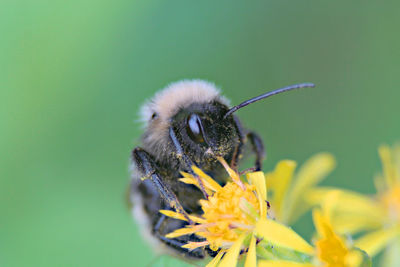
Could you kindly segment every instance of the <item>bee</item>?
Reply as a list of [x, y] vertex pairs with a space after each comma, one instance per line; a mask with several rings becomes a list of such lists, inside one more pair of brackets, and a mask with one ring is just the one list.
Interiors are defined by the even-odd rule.
[[247, 100], [238, 105], [231, 108], [228, 99], [221, 95], [219, 90], [214, 84], [201, 80], [184, 80], [171, 84], [159, 92], [141, 108], [141, 117], [144, 123], [144, 133], [141, 139], [141, 145], [133, 149], [132, 153], [130, 198], [133, 214], [141, 227], [142, 233], [156, 248], [167, 248], [167, 252], [193, 259], [202, 259], [208, 254], [213, 256], [215, 252], [208, 248], [200, 248], [189, 250], [181, 247], [191, 241], [202, 241], [197, 236], [191, 235], [171, 239], [164, 236], [169, 233], [185, 226], [188, 222], [167, 217], [158, 210], [175, 210], [185, 215], [190, 214], [202, 214], [199, 200], [207, 197], [205, 191], [179, 181], [182, 172], [193, 173], [192, 166], [197, 166], [216, 180], [219, 184], [223, 185], [227, 182], [228, 176], [216, 157], [223, 157], [233, 169], [237, 170], [239, 161], [243, 158], [244, 146], [247, 142], [255, 155], [254, 170], [261, 170], [264, 157], [264, 147], [263, 142], [259, 135], [242, 127], [241, 123], [234, 112], [252, 103], [283, 92], [299, 88], [314, 87], [311, 83], [298, 84], [278, 89]]

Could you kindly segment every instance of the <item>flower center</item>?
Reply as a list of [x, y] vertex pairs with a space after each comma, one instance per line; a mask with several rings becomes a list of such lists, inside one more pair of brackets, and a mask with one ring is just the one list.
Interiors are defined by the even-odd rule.
[[255, 192], [255, 186], [246, 184], [244, 191], [237, 183], [228, 182], [226, 185], [207, 200], [201, 200], [200, 203], [204, 212], [202, 216], [205, 219], [206, 223], [205, 231], [198, 232], [196, 234], [205, 238], [210, 242], [210, 247], [216, 249], [219, 247], [229, 247], [233, 243], [244, 233], [251, 232], [254, 227], [256, 218], [251, 215], [253, 210], [257, 214], [259, 214], [259, 202]]

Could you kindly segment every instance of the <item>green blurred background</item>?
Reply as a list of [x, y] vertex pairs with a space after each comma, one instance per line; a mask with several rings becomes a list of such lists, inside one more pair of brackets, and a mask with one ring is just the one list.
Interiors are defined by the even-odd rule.
[[[105, 1], [17, 1], [3, 0], [0, 4], [0, 217], [0, 266], [145, 266], [154, 258], [149, 247], [142, 240], [123, 199], [129, 179], [128, 166], [130, 151], [138, 142], [141, 127], [135, 122], [140, 104], [170, 82], [185, 78], [200, 78], [214, 81], [234, 103], [269, 90], [299, 82], [315, 82], [318, 87], [275, 97], [242, 110], [239, 114], [247, 127], [258, 131], [264, 139], [269, 153], [265, 170], [270, 169], [281, 158], [290, 158], [302, 162], [313, 153], [329, 150], [338, 158], [338, 168], [324, 183], [358, 190], [365, 193], [374, 193], [371, 177], [381, 168], [375, 148], [382, 143], [392, 143], [400, 139], [399, 111], [400, 57], [400, 1], [354, 1], [145, 1], [127, 0]], [[310, 235], [311, 227], [304, 218], [297, 227], [302, 234]]]

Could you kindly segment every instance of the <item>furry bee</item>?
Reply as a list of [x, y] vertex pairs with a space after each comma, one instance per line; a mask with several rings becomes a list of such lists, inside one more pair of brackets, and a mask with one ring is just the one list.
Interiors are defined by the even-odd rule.
[[254, 170], [261, 170], [264, 154], [264, 148], [262, 140], [256, 133], [244, 129], [234, 112], [241, 108], [257, 101], [279, 93], [294, 89], [315, 86], [308, 83], [294, 85], [269, 92], [251, 99], [231, 108], [228, 100], [222, 96], [214, 84], [200, 80], [184, 80], [172, 84], [156, 94], [153, 98], [142, 107], [141, 114], [145, 130], [141, 140], [141, 146], [135, 148], [132, 152], [130, 199], [133, 205], [132, 211], [138, 222], [145, 237], [158, 248], [168, 248], [170, 252], [190, 258], [200, 259], [205, 257], [207, 253], [213, 256], [213, 252], [209, 248], [190, 250], [181, 247], [190, 241], [201, 241], [198, 237], [192, 235], [169, 239], [164, 236], [188, 223], [171, 218], [159, 213], [159, 209], [171, 209], [185, 214], [189, 213], [202, 214], [198, 201], [205, 197], [203, 192], [196, 187], [178, 181], [182, 171], [192, 173], [192, 165], [197, 166], [214, 178], [219, 184], [224, 185], [227, 180], [227, 174], [216, 158], [218, 156], [222, 157], [230, 164], [233, 169], [237, 169], [238, 163], [242, 157], [245, 143], [249, 141], [250, 146], [255, 154]]

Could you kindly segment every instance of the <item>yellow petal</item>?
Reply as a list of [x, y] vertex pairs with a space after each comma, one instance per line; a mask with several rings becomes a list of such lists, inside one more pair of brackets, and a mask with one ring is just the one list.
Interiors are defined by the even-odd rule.
[[256, 228], [256, 235], [262, 237], [267, 241], [275, 245], [280, 246], [291, 249], [308, 254], [314, 254], [314, 248], [309, 244], [301, 237], [294, 231], [290, 228], [283, 225], [275, 221], [269, 219], [265, 219], [261, 218], [257, 223]]
[[[201, 180], [204, 187], [205, 192], [210, 196], [213, 195], [214, 191], [215, 191], [213, 187], [207, 182], [206, 181], [204, 177], [197, 176], [195, 177], [191, 174], [184, 172], [180, 172], [181, 174], [184, 178], [180, 178], [179, 181], [187, 184], [191, 184], [194, 185], [201, 190], [203, 190], [202, 189], [199, 184], [199, 180]], [[207, 175], [202, 172], [199, 168], [195, 167], [194, 168], [194, 169], [197, 168], [197, 170], [204, 174], [204, 175], [208, 177]], [[210, 179], [213, 181], [211, 177]]]
[[[185, 217], [180, 213], [175, 212], [170, 210], [160, 210], [159, 212], [169, 217], [180, 220], [187, 221]], [[189, 215], [189, 218], [193, 221], [197, 223], [205, 223], [205, 220], [198, 217], [197, 216]]]
[[359, 248], [363, 250], [372, 257], [376, 255], [378, 253], [385, 247], [389, 245], [392, 240], [397, 237], [400, 237], [400, 228], [398, 227], [392, 227], [394, 228], [386, 229], [381, 229], [371, 233], [369, 233], [363, 236], [354, 242], [354, 246]]
[[236, 184], [237, 184], [244, 190], [245, 188], [237, 172], [236, 172], [232, 169], [230, 167], [227, 163], [223, 157], [216, 157], [223, 166], [228, 173], [229, 175]]
[[217, 265], [220, 261], [222, 256], [224, 255], [225, 251], [221, 250], [206, 266], [207, 267], [216, 267]]
[[246, 236], [247, 235], [243, 234], [235, 242], [232, 246], [227, 252], [223, 258], [218, 266], [219, 267], [232, 267], [236, 266], [238, 259], [239, 254], [241, 249], [242, 244]]
[[244, 267], [257, 267], [256, 250], [256, 239], [254, 235], [253, 235], [250, 242], [249, 249], [247, 254], [245, 263]]
[[199, 168], [195, 166], [192, 167], [192, 168], [195, 173], [196, 174], [203, 179], [204, 186], [209, 189], [215, 192], [218, 191], [222, 188], [215, 180], [205, 173]]
[[337, 214], [333, 217], [331, 223], [337, 233], [346, 234], [352, 234], [357, 233], [363, 231], [376, 229], [382, 226], [382, 218], [374, 218], [373, 216], [369, 217], [361, 216], [358, 214], [344, 213], [340, 213], [342, 214]]
[[301, 213], [305, 212], [305, 207], [303, 199], [306, 191], [321, 181], [328, 174], [332, 171], [335, 166], [335, 161], [334, 157], [330, 154], [326, 153], [321, 153], [314, 156], [307, 161], [301, 168], [298, 173], [294, 182], [288, 195], [287, 207], [284, 208], [283, 221], [291, 223], [299, 217]]
[[318, 204], [323, 202], [324, 198], [329, 194], [334, 191], [339, 191], [340, 196], [336, 200], [335, 204], [333, 208], [338, 211], [343, 212], [348, 212], [352, 213], [355, 212], [359, 214], [368, 215], [374, 215], [374, 213], [378, 213], [379, 218], [385, 214], [381, 211], [382, 207], [375, 202], [370, 198], [359, 193], [351, 191], [334, 188], [324, 187], [316, 187], [318, 188], [313, 188], [307, 191], [306, 198], [312, 205]]
[[323, 200], [321, 207], [323, 213], [326, 218], [330, 221], [334, 211], [334, 209], [339, 201], [339, 197], [341, 192], [338, 190], [333, 190], [327, 194]]
[[204, 241], [202, 242], [189, 242], [189, 243], [182, 246], [182, 248], [186, 248], [190, 250], [193, 250], [197, 248], [202, 247], [209, 245], [209, 242], [208, 241]]
[[194, 178], [190, 177], [191, 178], [180, 178], [179, 181], [184, 183], [189, 184], [196, 185], [198, 188], [198, 183]]
[[265, 260], [259, 262], [258, 267], [311, 267], [315, 266], [311, 264], [307, 264], [301, 263], [293, 262], [281, 260], [274, 261], [276, 260], [270, 261], [265, 261]]
[[342, 233], [353, 233], [368, 229], [373, 229], [382, 225], [383, 221], [386, 217], [385, 216], [383, 207], [368, 197], [358, 193], [346, 190], [342, 190], [333, 188], [319, 187], [308, 190], [305, 196], [307, 202], [312, 206], [327, 202], [326, 197], [336, 191], [338, 196], [329, 199], [329, 210], [331, 222], [337, 232]]
[[396, 180], [396, 168], [393, 163], [393, 159], [390, 147], [386, 145], [382, 145], [378, 149], [382, 164], [383, 171], [385, 180], [386, 182], [386, 186], [389, 188], [395, 184]]
[[162, 214], [163, 214], [167, 216], [175, 219], [187, 221], [185, 217], [180, 213], [175, 212], [170, 210], [162, 210], [158, 211]]
[[192, 175], [188, 173], [184, 172], [180, 172], [183, 177], [184, 178], [180, 178], [179, 181], [184, 183], [194, 185], [198, 188], [200, 189], [200, 188], [199, 184], [198, 179], [197, 179]]
[[264, 173], [260, 171], [256, 172], [246, 174], [247, 179], [251, 184], [256, 186], [257, 190], [258, 189], [261, 196], [264, 201], [267, 200], [267, 190], [266, 186]]
[[174, 238], [190, 234], [194, 233], [198, 231], [198, 229], [192, 228], [180, 228], [164, 236], [167, 238]]
[[320, 210], [317, 210], [315, 209], [312, 214], [313, 216], [313, 220], [315, 227], [317, 233], [319, 237], [324, 238], [330, 238], [334, 233], [333, 229], [330, 223], [327, 219], [327, 218], [323, 216]]
[[252, 172], [254, 173], [249, 173], [246, 175], [247, 179], [250, 183], [256, 187], [256, 191], [259, 199], [261, 215], [262, 218], [266, 217], [267, 213], [267, 207], [266, 203], [267, 197], [267, 190], [265, 181], [265, 177], [263, 172]]
[[274, 172], [266, 175], [267, 184], [270, 184], [271, 189], [273, 192], [273, 196], [270, 200], [277, 218], [281, 220], [282, 214], [282, 209], [284, 205], [283, 203], [285, 198], [287, 195], [288, 188], [291, 183], [294, 171], [296, 167], [296, 162], [291, 160], [281, 160], [276, 166]]
[[181, 171], [180, 174], [185, 178], [189, 178], [194, 179], [193, 175], [192, 175], [189, 173]]
[[[196, 186], [197, 188], [201, 189], [197, 180], [196, 179], [191, 177], [192, 178], [180, 178], [179, 181], [187, 184], [191, 184]], [[210, 189], [206, 187], [205, 190], [208, 195], [212, 195], [213, 193], [214, 192], [210, 190]], [[205, 182], [204, 185], [206, 186]], [[204, 180], [203, 181], [204, 183]]]

